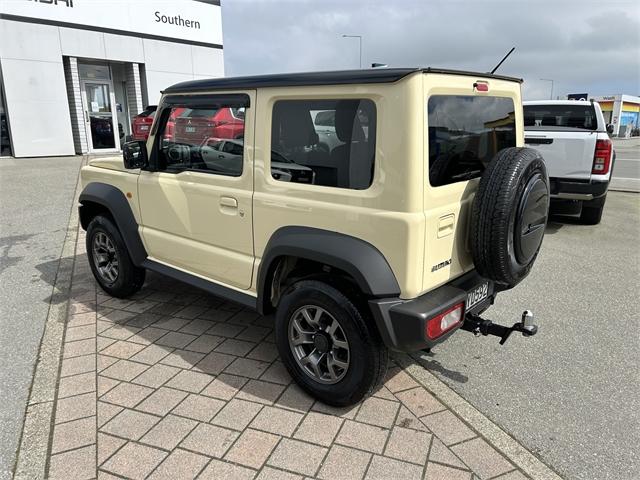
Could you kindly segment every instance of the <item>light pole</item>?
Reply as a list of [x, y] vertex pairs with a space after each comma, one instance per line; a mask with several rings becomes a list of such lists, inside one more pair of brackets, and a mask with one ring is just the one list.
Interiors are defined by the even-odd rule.
[[546, 81], [547, 81], [551, 83], [551, 89], [550, 98], [552, 101], [553, 97], [554, 81], [553, 79], [546, 79], [542, 78], [539, 80]]
[[345, 38], [358, 38], [359, 40], [359, 67], [361, 70], [362, 66], [362, 36], [360, 35], [351, 35], [343, 34], [342, 37]]

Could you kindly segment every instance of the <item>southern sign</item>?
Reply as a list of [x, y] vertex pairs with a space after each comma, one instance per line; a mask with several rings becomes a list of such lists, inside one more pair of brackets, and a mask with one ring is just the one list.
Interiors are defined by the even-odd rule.
[[55, 23], [66, 24], [71, 27], [75, 25], [120, 31], [124, 34], [131, 33], [145, 34], [199, 42], [215, 45], [222, 45], [221, 7], [212, 2], [190, 0], [170, 1], [164, 0], [0, 0], [0, 14], [11, 16], [33, 18]]

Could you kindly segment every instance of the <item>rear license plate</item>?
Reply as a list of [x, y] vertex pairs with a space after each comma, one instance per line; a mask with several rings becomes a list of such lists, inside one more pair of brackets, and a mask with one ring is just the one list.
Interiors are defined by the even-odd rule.
[[488, 282], [485, 282], [480, 285], [474, 288], [467, 294], [466, 307], [466, 311], [470, 310], [481, 302], [486, 299], [488, 295], [489, 287]]
[[149, 126], [147, 125], [141, 125], [139, 128], [140, 131], [147, 131], [149, 130]]
[[190, 126], [186, 126], [185, 128], [185, 132], [188, 133], [195, 133], [196, 131], [196, 127]]

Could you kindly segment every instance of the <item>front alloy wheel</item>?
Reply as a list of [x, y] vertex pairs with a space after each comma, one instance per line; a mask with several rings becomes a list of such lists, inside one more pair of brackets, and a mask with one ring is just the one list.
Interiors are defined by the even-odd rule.
[[145, 275], [145, 270], [133, 264], [124, 241], [122, 235], [111, 218], [104, 215], [97, 215], [89, 223], [87, 227], [86, 244], [86, 251], [91, 269], [96, 280], [102, 289], [110, 295], [120, 298], [126, 298], [139, 290], [144, 283]]
[[106, 233], [102, 232], [97, 232], [94, 236], [92, 246], [92, 252], [95, 266], [99, 275], [107, 284], [111, 284], [115, 283], [118, 277], [119, 269], [119, 258], [115, 247], [112, 241]]
[[294, 312], [290, 319], [288, 333], [289, 346], [297, 363], [302, 370], [315, 381], [325, 384], [334, 384], [340, 381], [348, 371], [350, 359], [350, 353], [349, 344], [342, 326], [331, 314], [321, 307], [312, 305], [305, 305]]

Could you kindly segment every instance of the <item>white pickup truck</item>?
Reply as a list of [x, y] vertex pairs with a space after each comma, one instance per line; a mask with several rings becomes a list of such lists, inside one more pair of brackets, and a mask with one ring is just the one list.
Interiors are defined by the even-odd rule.
[[551, 207], [553, 212], [572, 214], [580, 213], [581, 223], [593, 225], [600, 223], [615, 157], [612, 145], [600, 106], [595, 102], [568, 100], [524, 101], [525, 145], [537, 149], [545, 160], [550, 180], [552, 202]]

